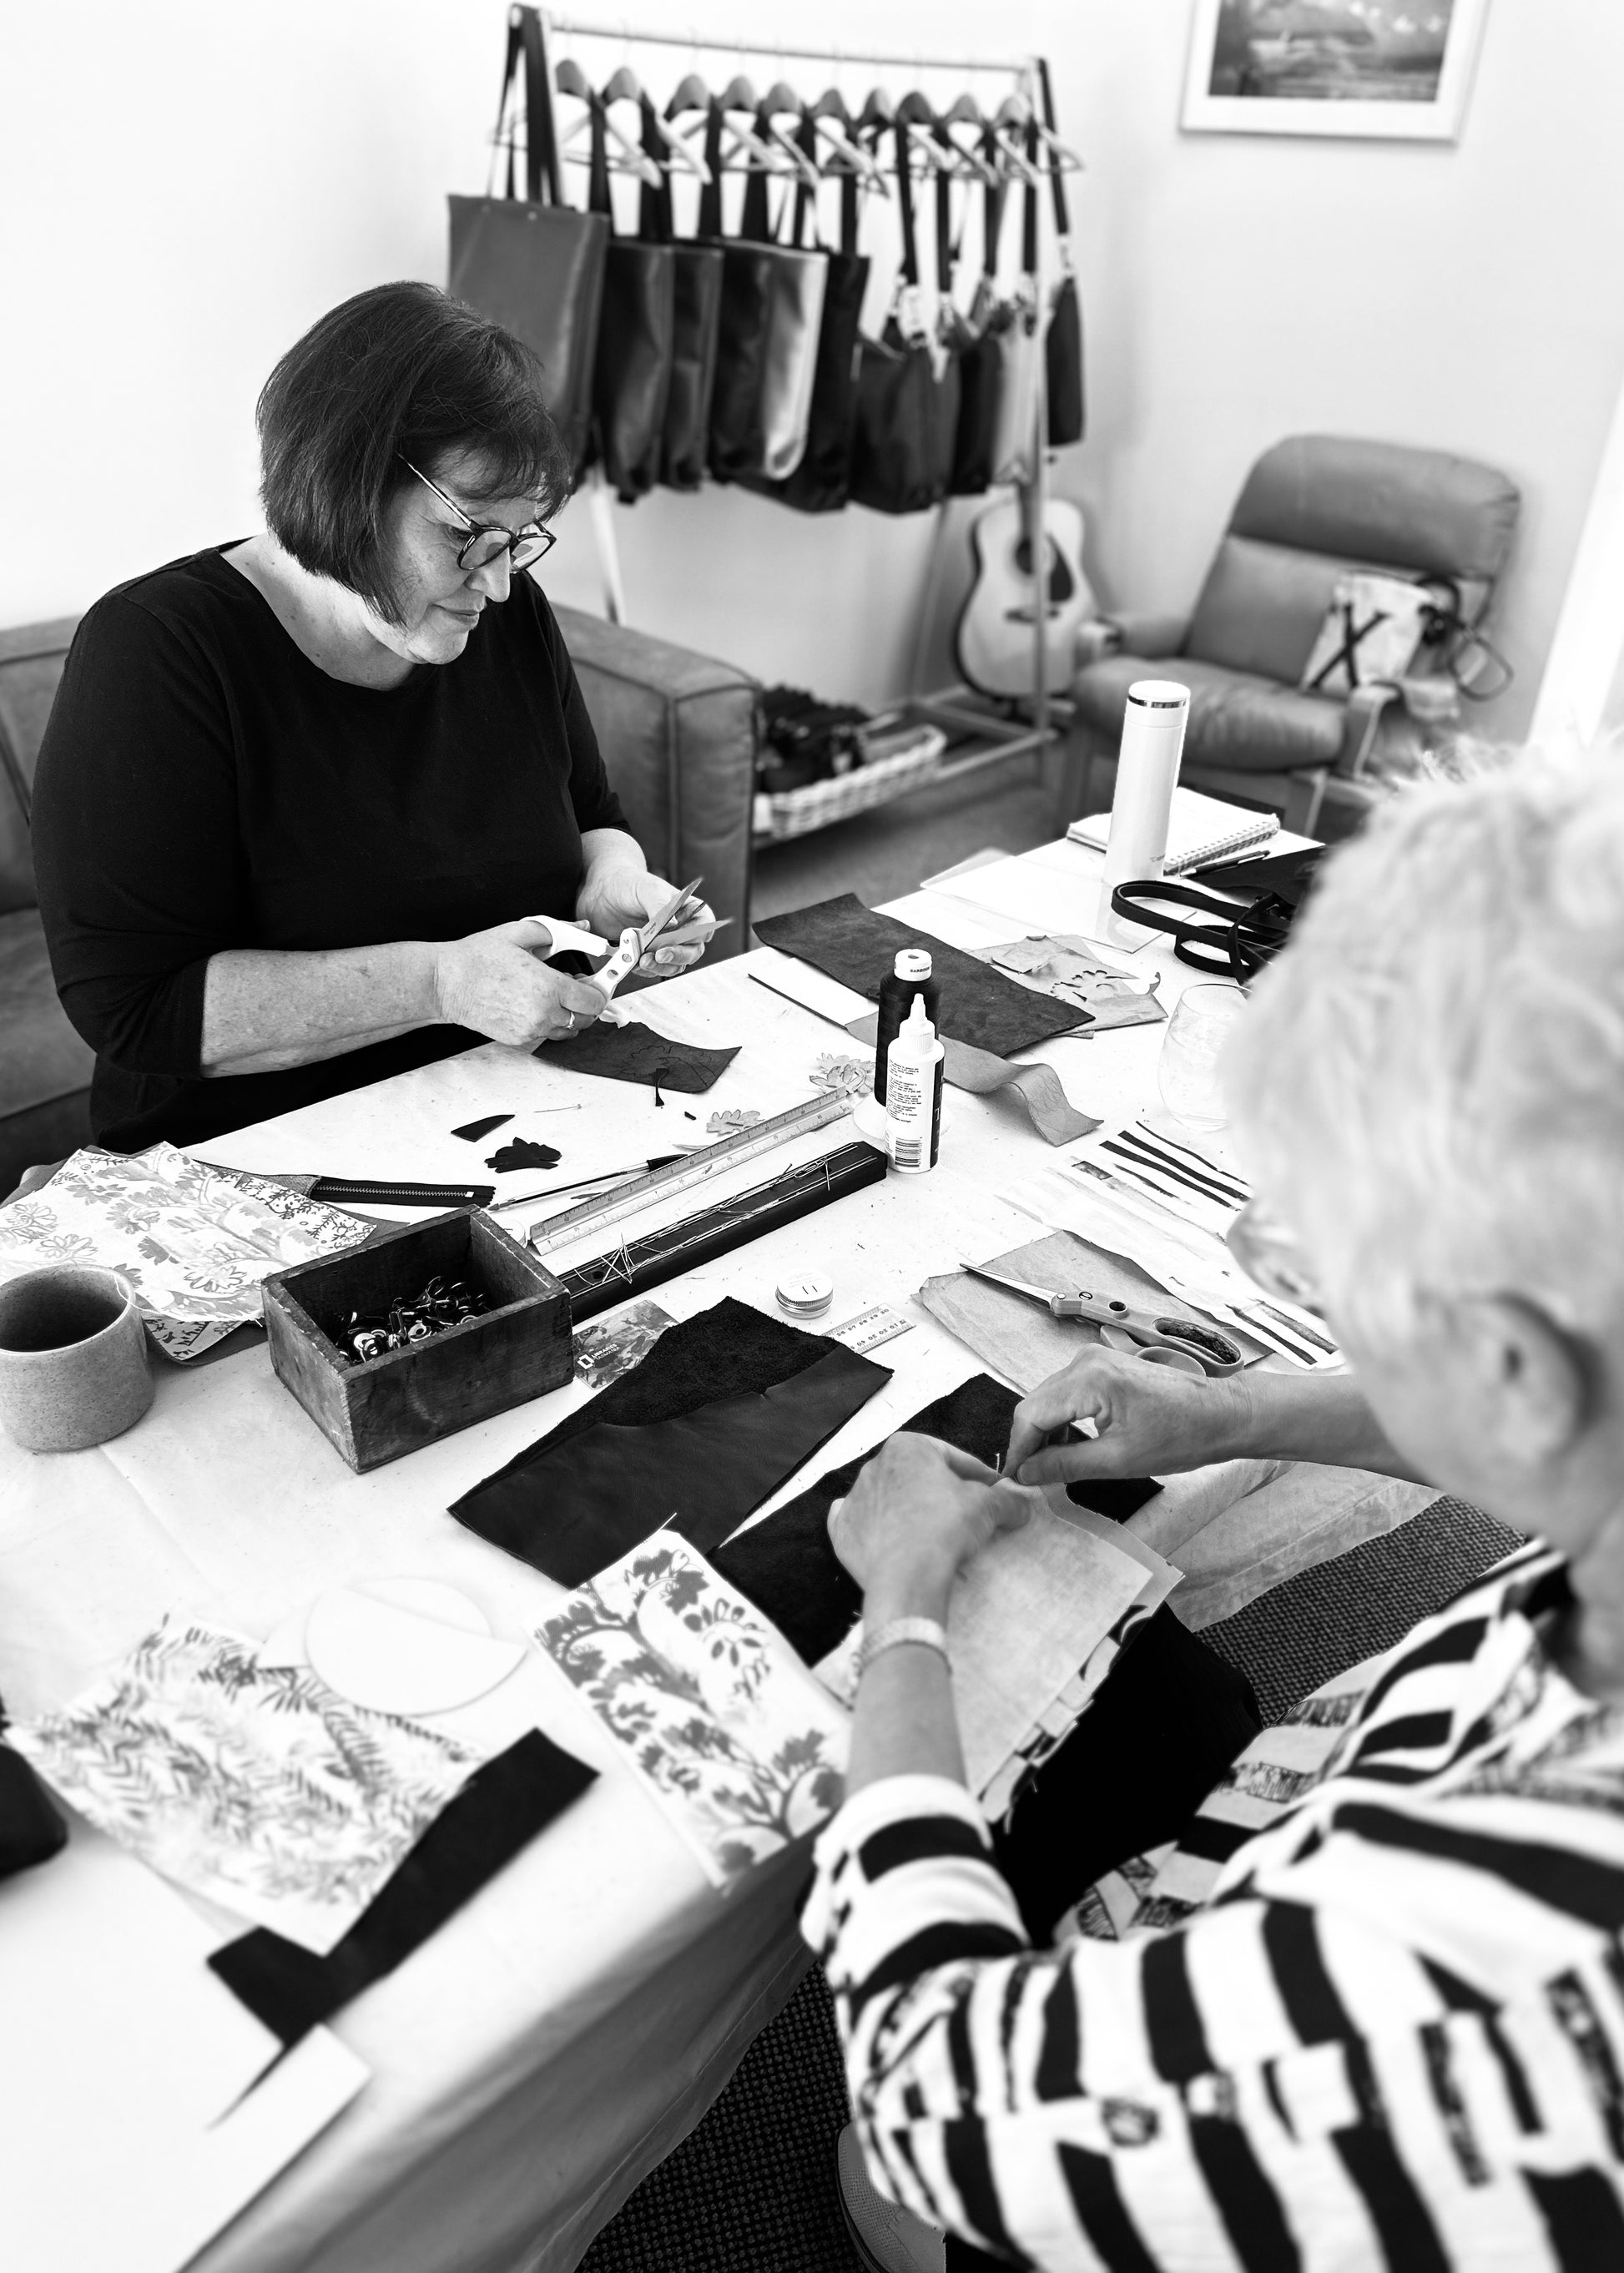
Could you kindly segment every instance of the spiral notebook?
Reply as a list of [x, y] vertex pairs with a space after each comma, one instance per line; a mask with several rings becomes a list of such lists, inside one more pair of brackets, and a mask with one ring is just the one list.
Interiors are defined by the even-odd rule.
[[[1281, 823], [1276, 813], [1258, 811], [1202, 794], [1180, 785], [1174, 789], [1163, 874], [1170, 876], [1182, 874], [1206, 863], [1259, 846], [1278, 832]], [[1101, 851], [1106, 847], [1110, 821], [1109, 813], [1087, 816], [1072, 823], [1067, 832], [1071, 840]]]

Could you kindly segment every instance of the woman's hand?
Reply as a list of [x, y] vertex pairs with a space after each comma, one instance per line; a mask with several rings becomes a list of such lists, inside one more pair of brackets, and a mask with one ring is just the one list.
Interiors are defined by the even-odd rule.
[[[1200, 1379], [1099, 1347], [1089, 1347], [1016, 1407], [1004, 1473], [1025, 1485], [1046, 1485], [1102, 1478], [1164, 1475], [1234, 1457], [1245, 1446], [1250, 1397], [1244, 1376]], [[1093, 1440], [1043, 1450], [1049, 1433], [1071, 1422], [1092, 1424]]]
[[[577, 902], [578, 919], [616, 947], [624, 930], [645, 926], [668, 901], [673, 888], [645, 868], [618, 865], [588, 874]], [[697, 961], [705, 950], [703, 942], [671, 947], [658, 943], [638, 965], [639, 970], [670, 976]], [[701, 902], [682, 917], [673, 928], [684, 928], [691, 923], [715, 920], [712, 911]]]
[[1001, 1531], [1018, 1528], [1029, 1519], [1033, 1499], [974, 1459], [932, 1438], [902, 1431], [891, 1438], [862, 1470], [851, 1493], [831, 1509], [829, 1522], [831, 1541], [841, 1562], [865, 1591], [865, 1617], [911, 1614], [944, 1617], [954, 1579], [961, 1564]]
[[605, 993], [590, 982], [553, 970], [538, 958], [549, 949], [552, 938], [544, 921], [523, 919], [433, 947], [436, 1016], [514, 1046], [533, 1048], [545, 1041], [565, 1040], [591, 1026], [605, 1005]]

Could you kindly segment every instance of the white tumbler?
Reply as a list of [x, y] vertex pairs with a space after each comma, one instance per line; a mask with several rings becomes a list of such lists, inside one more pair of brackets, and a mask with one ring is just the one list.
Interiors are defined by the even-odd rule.
[[1145, 937], [1143, 927], [1131, 924], [1111, 909], [1114, 887], [1127, 881], [1160, 877], [1163, 872], [1172, 795], [1178, 774], [1190, 701], [1189, 689], [1177, 682], [1148, 679], [1133, 682], [1128, 692], [1104, 865], [1096, 936], [1120, 946], [1137, 946]]

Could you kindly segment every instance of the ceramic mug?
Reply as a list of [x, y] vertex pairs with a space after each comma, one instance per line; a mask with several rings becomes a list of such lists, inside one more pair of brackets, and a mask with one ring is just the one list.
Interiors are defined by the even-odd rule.
[[143, 1322], [128, 1282], [109, 1269], [66, 1264], [29, 1272], [0, 1285], [0, 1423], [20, 1446], [34, 1452], [63, 1452], [89, 1448], [125, 1431], [146, 1413], [154, 1395]]

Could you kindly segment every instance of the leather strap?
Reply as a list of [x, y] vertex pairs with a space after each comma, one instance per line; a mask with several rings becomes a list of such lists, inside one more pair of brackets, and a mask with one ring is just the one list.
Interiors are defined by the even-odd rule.
[[1033, 174], [1026, 184], [1023, 215], [1022, 271], [1029, 276], [1035, 276], [1038, 265], [1038, 191], [1035, 178], [1039, 149], [1039, 139], [1034, 123], [1029, 121], [1026, 131], [1026, 155]]
[[920, 276], [912, 193], [910, 147], [907, 124], [898, 116], [894, 122], [896, 158], [895, 164], [903, 242], [902, 276], [907, 284], [918, 289]]
[[841, 251], [847, 255], [855, 256], [859, 249], [860, 208], [860, 191], [857, 175], [848, 171], [841, 176]]
[[600, 94], [593, 91], [587, 95], [590, 124], [588, 210], [608, 217], [611, 237], [615, 232], [607, 160], [606, 134], [606, 108]]
[[701, 239], [719, 239], [723, 231], [721, 141], [723, 117], [719, 99], [712, 96], [708, 106], [703, 149], [704, 160], [710, 178], [702, 187], [698, 221], [698, 235]]
[[[766, 173], [758, 166], [752, 166], [748, 169], [740, 232], [741, 239], [759, 243], [771, 243], [773, 236], [770, 214]], [[766, 113], [762, 109], [756, 114], [759, 139], [766, 139]]]
[[994, 177], [984, 185], [983, 256], [982, 274], [990, 284], [996, 280], [1008, 185], [1001, 163], [998, 140], [990, 125], [983, 132], [980, 146], [982, 158], [991, 169]]
[[530, 201], [564, 204], [560, 163], [555, 138], [551, 86], [541, 18], [537, 8], [523, 7], [517, 10], [524, 56], [526, 94], [526, 195]]
[[[1069, 214], [1064, 183], [1064, 171], [1058, 154], [1051, 144], [1049, 147], [1051, 192], [1056, 232], [1062, 239], [1069, 237]], [[1052, 134], [1056, 125], [1048, 62], [1041, 57], [1038, 64], [1041, 96], [1043, 123]]]
[[673, 202], [666, 149], [658, 124], [658, 113], [651, 99], [645, 93], [641, 99], [643, 154], [657, 167], [660, 176], [658, 188], [643, 184], [639, 203], [639, 236], [646, 242], [665, 244], [674, 241]]
[[[935, 214], [937, 289], [944, 304], [951, 293], [954, 255], [952, 244], [951, 192], [951, 177], [945, 166], [936, 169], [935, 179]], [[934, 140], [951, 150], [951, 143], [945, 126], [938, 121], [934, 131]]]
[[[798, 182], [795, 195], [792, 243], [796, 249], [806, 249], [803, 242], [805, 223], [813, 205], [813, 191], [803, 177]], [[795, 136], [796, 146], [816, 170], [817, 163], [817, 146], [815, 123], [809, 112], [803, 111]]]

